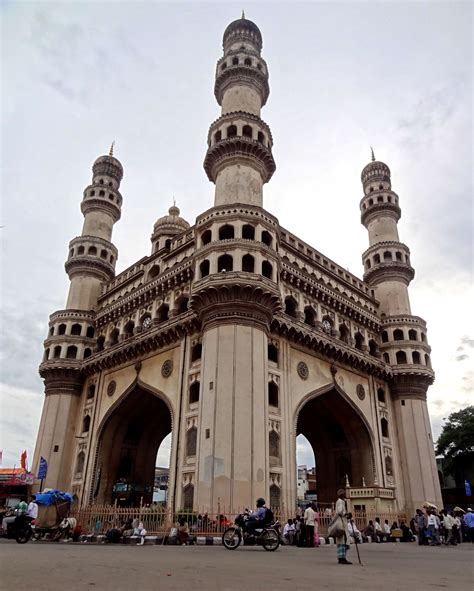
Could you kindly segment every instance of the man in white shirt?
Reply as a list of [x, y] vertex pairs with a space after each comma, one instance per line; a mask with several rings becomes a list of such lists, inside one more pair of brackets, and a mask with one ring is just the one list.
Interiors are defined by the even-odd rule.
[[440, 545], [439, 536], [439, 523], [440, 525], [439, 519], [436, 514], [434, 510], [430, 510], [428, 517], [428, 529], [430, 533], [430, 545]]
[[445, 542], [446, 545], [456, 545], [456, 543], [453, 536], [453, 532], [454, 518], [451, 514], [446, 512], [444, 516], [443, 524], [444, 526], [446, 535]]
[[33, 495], [27, 509], [27, 515], [32, 519], [37, 519], [38, 515], [38, 506], [36, 502], [36, 497], [37, 496]]
[[285, 542], [285, 544], [290, 545], [292, 545], [296, 531], [295, 530], [295, 526], [292, 519], [288, 519], [288, 520], [284, 527], [283, 532], [283, 538]]
[[379, 542], [383, 541], [384, 537], [384, 534], [380, 523], [380, 519], [378, 516], [375, 520], [375, 525], [374, 523], [376, 541]]
[[306, 509], [304, 514], [304, 518], [306, 531], [306, 539], [308, 547], [314, 547], [314, 536], [315, 516], [315, 512], [312, 505], [313, 504], [309, 504]]

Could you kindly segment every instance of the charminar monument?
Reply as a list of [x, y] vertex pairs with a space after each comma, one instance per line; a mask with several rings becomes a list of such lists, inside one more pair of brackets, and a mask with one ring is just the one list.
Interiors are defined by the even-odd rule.
[[319, 502], [335, 501], [337, 488], [346, 487], [351, 506], [382, 511], [411, 511], [425, 501], [442, 504], [426, 398], [433, 376], [425, 321], [411, 312], [408, 287], [414, 276], [409, 247], [398, 239], [401, 199], [393, 190], [390, 168], [374, 158], [362, 170], [361, 222], [368, 231], [368, 248], [362, 255], [364, 274], [361, 280], [290, 232], [263, 205], [263, 185], [270, 181], [276, 166], [272, 153], [273, 135], [260, 113], [269, 96], [269, 69], [261, 54], [263, 37], [258, 27], [243, 16], [225, 28], [222, 55], [216, 66], [214, 93], [222, 113], [210, 126], [203, 169], [215, 187], [214, 203], [190, 225], [175, 205], [153, 225], [150, 253], [116, 276], [117, 251], [112, 241], [113, 226], [121, 217], [123, 167], [112, 151], [93, 162], [91, 183], [84, 189], [81, 206], [84, 222], [81, 234], [70, 242], [65, 268], [71, 282], [65, 308], [51, 314], [43, 361], [39, 370], [45, 385], [45, 397], [33, 467], [36, 471], [42, 455], [49, 465], [45, 486], [73, 491], [82, 504], [151, 502], [156, 455], [164, 438], [171, 433], [168, 505], [175, 509], [214, 511], [219, 506], [230, 510], [252, 505], [262, 495], [273, 508], [294, 510], [296, 499], [296, 436], [304, 434], [316, 456]]

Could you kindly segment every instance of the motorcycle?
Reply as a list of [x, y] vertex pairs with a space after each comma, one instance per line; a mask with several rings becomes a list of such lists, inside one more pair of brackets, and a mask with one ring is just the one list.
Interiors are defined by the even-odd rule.
[[26, 515], [17, 517], [13, 525], [14, 535], [16, 542], [20, 544], [24, 544], [29, 541], [33, 534], [33, 527], [34, 520]]
[[244, 513], [237, 516], [235, 520], [235, 525], [230, 527], [225, 530], [222, 537], [222, 541], [225, 548], [231, 550], [237, 549], [243, 541], [244, 545], [262, 545], [266, 551], [274, 551], [280, 546], [279, 522], [272, 519], [270, 523], [266, 524], [259, 528], [248, 531], [245, 526], [248, 519], [248, 513]]

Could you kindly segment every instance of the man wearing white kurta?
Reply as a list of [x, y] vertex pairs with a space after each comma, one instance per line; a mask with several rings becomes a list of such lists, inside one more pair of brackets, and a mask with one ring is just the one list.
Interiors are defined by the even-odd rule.
[[338, 497], [335, 508], [335, 513], [342, 521], [344, 532], [341, 536], [336, 537], [338, 564], [353, 564], [346, 559], [347, 548], [348, 549], [349, 538], [347, 534], [348, 528], [346, 514], [345, 490], [340, 488], [337, 492]]

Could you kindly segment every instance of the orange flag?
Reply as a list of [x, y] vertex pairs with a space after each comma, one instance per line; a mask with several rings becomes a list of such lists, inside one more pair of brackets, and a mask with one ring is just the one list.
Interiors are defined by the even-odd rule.
[[21, 466], [24, 470], [28, 469], [26, 467], [27, 454], [27, 452], [25, 449], [21, 455]]

